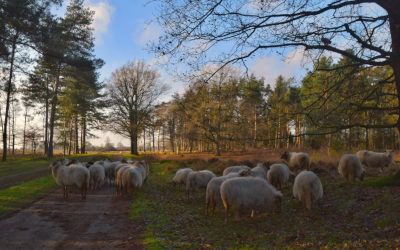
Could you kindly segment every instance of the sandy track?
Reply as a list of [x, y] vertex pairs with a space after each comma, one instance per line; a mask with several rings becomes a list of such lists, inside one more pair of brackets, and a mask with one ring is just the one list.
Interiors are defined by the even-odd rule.
[[69, 201], [62, 200], [61, 190], [58, 189], [20, 212], [10, 217], [0, 221], [0, 248], [3, 249], [142, 249], [139, 243], [140, 231], [128, 218], [128, 214], [131, 200], [127, 198], [115, 197], [111, 188], [107, 188], [89, 194], [86, 201], [81, 201], [79, 194], [72, 194]]

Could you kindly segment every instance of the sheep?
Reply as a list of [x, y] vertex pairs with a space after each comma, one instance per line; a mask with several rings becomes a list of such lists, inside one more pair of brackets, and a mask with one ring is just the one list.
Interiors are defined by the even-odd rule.
[[266, 164], [262, 163], [258, 163], [255, 167], [251, 169], [251, 176], [255, 177], [259, 177], [263, 179], [267, 180], [267, 173], [269, 168]]
[[231, 178], [238, 177], [248, 176], [250, 175], [250, 171], [244, 170], [239, 171], [241, 172], [235, 173], [231, 173], [227, 175], [213, 178], [208, 182], [206, 190], [206, 214], [207, 216], [208, 212], [210, 206], [212, 210], [212, 214], [214, 214], [215, 209], [216, 205], [221, 204], [222, 204], [220, 192], [220, 187], [224, 181]]
[[260, 178], [248, 177], [234, 177], [223, 182], [220, 188], [221, 197], [225, 210], [225, 223], [227, 222], [229, 209], [233, 208], [236, 220], [240, 219], [241, 212], [244, 210], [254, 211], [263, 212], [271, 211], [275, 209], [280, 210], [280, 206], [283, 195], [265, 180]]
[[52, 174], [58, 185], [62, 186], [63, 194], [63, 198], [68, 200], [69, 187], [76, 186], [81, 192], [81, 199], [84, 200], [86, 199], [86, 195], [90, 180], [90, 173], [88, 169], [81, 164], [72, 164], [67, 166], [60, 162], [56, 162], [50, 165], [52, 172]]
[[140, 162], [143, 167], [145, 171], [145, 177], [143, 181], [144, 182], [146, 181], [148, 176], [149, 176], [150, 172], [150, 168], [149, 163], [145, 160], [141, 160]]
[[206, 189], [208, 182], [213, 178], [217, 176], [212, 172], [208, 170], [203, 170], [201, 171], [195, 171], [191, 172], [187, 175], [186, 184], [186, 189], [187, 197], [189, 200], [190, 196], [190, 193], [195, 189]]
[[118, 195], [122, 194], [122, 178], [124, 171], [131, 167], [131, 165], [127, 164], [121, 164], [117, 166], [115, 178], [115, 187], [116, 195]]
[[227, 175], [227, 174], [236, 172], [236, 173], [242, 170], [246, 170], [250, 171], [251, 169], [251, 168], [245, 165], [240, 165], [238, 166], [233, 166], [225, 168], [223, 172], [223, 175]]
[[104, 183], [105, 179], [105, 170], [103, 166], [98, 162], [95, 162], [94, 164], [89, 167], [90, 175], [90, 185], [92, 189], [93, 190], [97, 190], [97, 189], [102, 187]]
[[357, 156], [353, 154], [344, 154], [341, 158], [338, 165], [338, 170], [339, 174], [343, 176], [347, 181], [352, 182], [358, 179], [363, 182], [365, 171], [361, 163], [361, 162]]
[[285, 160], [288, 164], [289, 168], [292, 170], [299, 170], [297, 169], [305, 170], [309, 170], [311, 161], [310, 162], [310, 158], [308, 154], [304, 152], [287, 152], [287, 151], [282, 154], [281, 159]]
[[132, 190], [132, 188], [139, 188], [142, 186], [143, 182], [143, 171], [140, 169], [143, 167], [134, 164], [130, 166], [122, 173], [122, 178], [121, 183], [122, 181], [121, 195], [124, 191], [127, 194], [131, 194]]
[[393, 151], [389, 150], [383, 153], [376, 152], [365, 150], [361, 150], [356, 153], [356, 157], [357, 156], [361, 162], [361, 163], [368, 167], [373, 168], [378, 168], [382, 171], [384, 167], [391, 166], [396, 166], [394, 159], [394, 156]]
[[148, 168], [143, 164], [146, 164], [141, 161], [136, 161], [131, 164], [131, 165], [136, 167], [139, 169], [136, 171], [139, 171], [141, 175], [141, 178], [143, 182], [146, 180], [148, 173]]
[[107, 180], [109, 185], [110, 187], [113, 181], [114, 183], [115, 177], [115, 168], [118, 162], [112, 162], [107, 159], [103, 161], [103, 165], [105, 169], [106, 180]]
[[291, 176], [295, 175], [289, 169], [287, 165], [283, 163], [276, 163], [271, 165], [269, 170], [267, 174], [267, 178], [269, 182], [272, 185], [277, 188], [280, 189], [289, 181], [290, 176]]
[[180, 168], [175, 174], [172, 180], [174, 184], [174, 186], [177, 185], [186, 185], [186, 179], [188, 174], [194, 171], [190, 168]]
[[322, 198], [323, 194], [323, 187], [321, 182], [318, 176], [314, 172], [303, 170], [296, 176], [293, 187], [293, 195], [296, 199], [300, 200], [303, 204], [304, 208], [311, 210], [313, 203]]

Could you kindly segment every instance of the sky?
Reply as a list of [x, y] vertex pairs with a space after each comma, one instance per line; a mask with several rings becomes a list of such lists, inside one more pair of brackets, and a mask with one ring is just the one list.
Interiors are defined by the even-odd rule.
[[[96, 56], [104, 60], [105, 64], [100, 71], [102, 81], [107, 81], [114, 70], [130, 61], [137, 60], [143, 60], [157, 68], [155, 55], [146, 50], [146, 44], [157, 38], [162, 31], [155, 21], [156, 11], [155, 5], [148, 0], [86, 0], [85, 5], [95, 12], [93, 26], [95, 34], [95, 52]], [[264, 77], [266, 83], [272, 83], [280, 74], [287, 78], [292, 76], [299, 81], [305, 71], [303, 58], [301, 51], [294, 51], [285, 59], [278, 55], [270, 55], [256, 58], [250, 63], [249, 71], [259, 77]], [[166, 102], [174, 92], [182, 93], [185, 88], [185, 83], [177, 81], [169, 73], [159, 69], [161, 76], [161, 81], [169, 86], [169, 90], [161, 99]], [[97, 131], [98, 138], [89, 139], [90, 142], [96, 145], [102, 145], [108, 136], [112, 143], [116, 144], [120, 142], [125, 145], [129, 145], [129, 140], [105, 131]], [[61, 14], [66, 7], [55, 10]]]

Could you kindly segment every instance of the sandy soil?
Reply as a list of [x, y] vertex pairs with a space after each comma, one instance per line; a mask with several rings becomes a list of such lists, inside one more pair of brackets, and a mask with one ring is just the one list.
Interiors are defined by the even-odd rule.
[[143, 249], [139, 242], [140, 233], [139, 228], [134, 225], [128, 218], [128, 214], [131, 200], [127, 198], [115, 197], [111, 188], [103, 188], [103, 190], [89, 193], [86, 201], [80, 201], [80, 195], [76, 194], [71, 195], [69, 201], [63, 201], [60, 188], [56, 190], [27, 208], [7, 218], [0, 221], [0, 248], [3, 249]]

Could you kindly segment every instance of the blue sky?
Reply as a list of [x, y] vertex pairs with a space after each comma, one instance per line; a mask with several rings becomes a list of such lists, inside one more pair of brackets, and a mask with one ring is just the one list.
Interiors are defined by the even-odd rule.
[[[105, 66], [100, 70], [101, 76], [101, 80], [106, 81], [114, 70], [126, 63], [133, 60], [140, 59], [152, 64], [156, 61], [155, 56], [146, 50], [146, 44], [157, 38], [161, 31], [154, 20], [157, 9], [154, 3], [149, 3], [149, 0], [85, 0], [85, 4], [95, 12], [93, 27], [95, 32], [95, 53], [97, 57], [102, 58], [105, 62]], [[293, 51], [286, 61], [279, 55], [269, 55], [256, 58], [249, 65], [250, 72], [254, 73], [256, 76], [265, 78], [266, 83], [272, 83], [280, 75], [287, 77], [294, 77], [299, 81], [304, 73], [302, 55], [302, 51]], [[185, 87], [185, 83], [174, 80], [174, 77], [159, 68], [161, 75], [161, 81], [169, 86], [169, 91], [161, 100], [168, 100], [173, 93], [183, 91]], [[128, 140], [124, 139], [109, 132], [95, 133], [102, 136], [96, 139], [89, 140], [95, 144], [103, 144], [108, 136], [113, 143], [121, 142], [128, 146]], [[65, 8], [66, 7], [56, 10], [61, 15]]]

